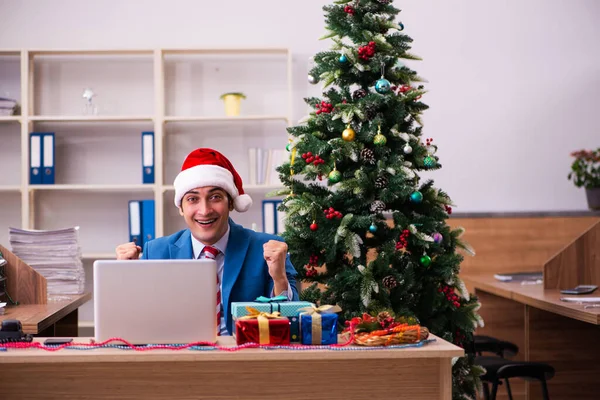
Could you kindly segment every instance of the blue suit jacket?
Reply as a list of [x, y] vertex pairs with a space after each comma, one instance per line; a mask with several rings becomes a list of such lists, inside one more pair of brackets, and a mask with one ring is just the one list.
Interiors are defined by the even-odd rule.
[[[230, 308], [231, 302], [244, 302], [253, 301], [260, 296], [270, 297], [274, 284], [268, 272], [268, 267], [264, 258], [263, 244], [271, 240], [283, 241], [280, 237], [247, 229], [229, 219], [230, 235], [225, 255], [222, 288], [222, 296], [223, 308], [227, 329], [231, 335], [232, 327]], [[147, 242], [144, 246], [141, 259], [193, 259], [193, 253], [190, 229], [185, 229], [169, 236], [158, 238]], [[286, 274], [292, 290], [294, 300], [298, 299], [295, 276], [297, 274], [288, 256], [286, 258]]]

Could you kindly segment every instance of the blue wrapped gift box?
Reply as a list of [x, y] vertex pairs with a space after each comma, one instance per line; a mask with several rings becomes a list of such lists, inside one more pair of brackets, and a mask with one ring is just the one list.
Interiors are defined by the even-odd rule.
[[[231, 305], [231, 312], [233, 320], [248, 315], [247, 306], [257, 309], [258, 311], [270, 313], [275, 312], [280, 312], [281, 316], [287, 317], [290, 321], [290, 342], [300, 342], [299, 313], [301, 308], [309, 307], [313, 306], [313, 303], [302, 301], [266, 301], [272, 299], [258, 298], [263, 301], [249, 302], [233, 302]], [[235, 337], [235, 322], [233, 325], [233, 334]]]
[[300, 320], [301, 343], [307, 345], [329, 345], [338, 343], [337, 323], [338, 319], [338, 315], [334, 313], [300, 313]]

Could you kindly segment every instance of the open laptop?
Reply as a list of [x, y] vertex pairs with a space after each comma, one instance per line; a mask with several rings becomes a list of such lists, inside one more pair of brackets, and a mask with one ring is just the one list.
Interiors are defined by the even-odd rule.
[[118, 337], [135, 344], [177, 344], [201, 341], [215, 342], [216, 338], [216, 264], [214, 260], [204, 259], [200, 260], [96, 260], [93, 265], [95, 338], [97, 342]]

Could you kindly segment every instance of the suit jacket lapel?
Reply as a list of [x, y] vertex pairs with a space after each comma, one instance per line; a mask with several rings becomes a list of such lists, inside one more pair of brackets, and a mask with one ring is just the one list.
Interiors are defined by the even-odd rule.
[[170, 245], [170, 259], [193, 259], [193, 251], [191, 239], [191, 233], [188, 229], [182, 234], [176, 242]]
[[246, 254], [250, 243], [250, 236], [247, 234], [242, 226], [235, 224], [230, 218], [229, 222], [230, 226], [230, 234], [227, 247], [225, 254], [223, 278], [222, 288], [223, 302], [225, 316], [229, 316], [229, 312], [228, 308], [231, 291], [238, 277], [244, 263]]

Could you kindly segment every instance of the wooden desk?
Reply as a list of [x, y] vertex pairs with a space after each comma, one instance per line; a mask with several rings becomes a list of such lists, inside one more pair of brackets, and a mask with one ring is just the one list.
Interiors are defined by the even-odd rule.
[[59, 336], [74, 337], [78, 336], [78, 308], [93, 297], [91, 293], [87, 293], [82, 295], [71, 295], [49, 296], [47, 304], [30, 304], [6, 307], [6, 313], [0, 317], [0, 321], [7, 319], [16, 319], [21, 321], [25, 333], [43, 336]]
[[[556, 370], [556, 376], [548, 382], [550, 396], [553, 400], [562, 399], [598, 399], [598, 377], [600, 373], [600, 308], [584, 309], [582, 305], [561, 302], [559, 289], [544, 290], [542, 285], [522, 285], [518, 283], [506, 283], [495, 280], [492, 273], [471, 275], [460, 276], [467, 286], [474, 289], [482, 305], [480, 312], [486, 326], [477, 330], [477, 334], [494, 336], [511, 341], [519, 346], [520, 352], [516, 359], [521, 360], [549, 362]], [[528, 384], [511, 383], [515, 399], [534, 399], [541, 398], [540, 386], [535, 382]], [[498, 398], [505, 395], [504, 389], [500, 389]], [[595, 297], [599, 294], [595, 293], [587, 296]]]
[[[462, 349], [436, 337], [436, 341], [419, 348], [383, 349], [364, 351], [299, 350], [275, 350], [249, 349], [233, 352], [183, 350], [179, 351], [159, 350], [140, 352], [112, 349], [102, 349], [85, 351], [69, 350], [50, 352], [39, 350], [10, 350], [0, 353], [0, 386], [3, 399], [17, 400], [120, 399], [256, 399], [283, 399], [296, 400], [315, 399], [364, 400], [385, 393], [385, 398], [437, 399], [452, 400], [451, 358], [464, 355]], [[227, 347], [235, 344], [232, 337], [222, 337], [219, 342]]]

